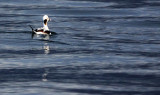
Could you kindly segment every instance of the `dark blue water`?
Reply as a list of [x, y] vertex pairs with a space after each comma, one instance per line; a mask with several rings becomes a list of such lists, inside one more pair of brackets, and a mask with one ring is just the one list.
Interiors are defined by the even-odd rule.
[[[160, 5], [160, 0], [0, 0], [0, 94], [3, 95], [159, 95], [160, 91], [160, 11], [159, 13]], [[36, 27], [42, 27], [42, 18], [45, 13], [53, 20], [48, 23], [50, 30], [56, 32], [57, 35], [42, 37], [35, 35], [32, 39], [31, 29], [27, 26], [30, 25]]]

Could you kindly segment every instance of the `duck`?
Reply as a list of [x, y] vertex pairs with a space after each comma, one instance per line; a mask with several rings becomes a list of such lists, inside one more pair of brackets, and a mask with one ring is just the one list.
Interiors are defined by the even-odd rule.
[[47, 23], [52, 20], [47, 16], [49, 15], [44, 15], [43, 18], [43, 27], [35, 29], [32, 29], [34, 28], [30, 25], [29, 25], [32, 30], [32, 33], [35, 34], [43, 34], [41, 35], [45, 34], [44, 35], [48, 34], [46, 35], [51, 35], [51, 32], [48, 27]]

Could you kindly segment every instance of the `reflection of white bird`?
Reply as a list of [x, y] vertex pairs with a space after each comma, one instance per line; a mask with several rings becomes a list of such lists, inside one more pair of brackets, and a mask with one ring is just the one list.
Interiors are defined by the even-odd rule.
[[49, 54], [50, 52], [50, 48], [48, 44], [46, 42], [43, 47], [44, 51], [45, 54]]
[[47, 15], [44, 15], [43, 18], [43, 27], [42, 28], [38, 28], [34, 30], [30, 24], [30, 26], [32, 30], [33, 33], [36, 34], [47, 34], [51, 35], [51, 32], [50, 32], [48, 27], [47, 24], [48, 21], [52, 21], [51, 20]]
[[48, 70], [45, 69], [45, 71], [42, 75], [42, 81], [47, 81]]

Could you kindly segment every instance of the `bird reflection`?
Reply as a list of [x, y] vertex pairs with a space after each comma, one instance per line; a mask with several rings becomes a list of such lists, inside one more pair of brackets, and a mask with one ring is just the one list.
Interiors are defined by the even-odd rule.
[[43, 40], [43, 42], [44, 42], [42, 47], [44, 51], [44, 54], [49, 54], [50, 52], [50, 47], [48, 43], [48, 41], [50, 38], [50, 36], [46, 34], [47, 35], [41, 35], [32, 33], [32, 39], [36, 39]]
[[47, 54], [51, 53], [50, 52], [50, 48], [48, 44], [49, 43], [44, 43], [43, 50], [44, 48], [44, 53]]
[[45, 69], [45, 71], [42, 75], [42, 81], [47, 82], [45, 81], [49, 81], [47, 79], [48, 73], [48, 69]]
[[47, 34], [38, 34], [32, 33], [32, 37], [31, 35], [32, 39], [36, 39], [49, 40], [50, 38], [51, 37]]

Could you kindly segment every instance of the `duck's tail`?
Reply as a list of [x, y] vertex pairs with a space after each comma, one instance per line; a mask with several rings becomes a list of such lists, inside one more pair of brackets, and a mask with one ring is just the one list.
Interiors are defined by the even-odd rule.
[[32, 33], [34, 31], [33, 27], [31, 25], [27, 25], [32, 29]]

